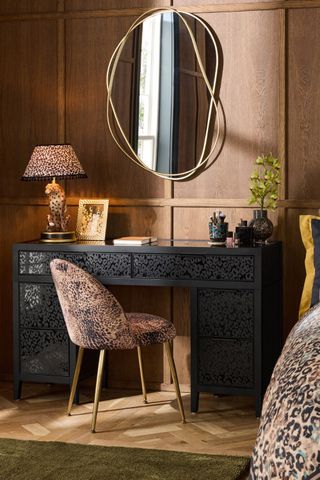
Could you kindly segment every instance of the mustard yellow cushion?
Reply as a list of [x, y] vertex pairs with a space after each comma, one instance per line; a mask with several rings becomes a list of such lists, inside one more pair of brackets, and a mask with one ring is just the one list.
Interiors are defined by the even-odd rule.
[[312, 292], [315, 279], [315, 273], [314, 250], [314, 240], [312, 232], [312, 220], [319, 220], [320, 222], [320, 217], [311, 215], [300, 215], [300, 230], [303, 243], [306, 249], [305, 266], [306, 272], [306, 276], [303, 290], [300, 305], [299, 314], [300, 318], [312, 305]]

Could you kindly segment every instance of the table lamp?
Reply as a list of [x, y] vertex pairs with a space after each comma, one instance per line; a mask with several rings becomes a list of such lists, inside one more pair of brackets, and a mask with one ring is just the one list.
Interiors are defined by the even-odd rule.
[[51, 182], [45, 187], [45, 193], [49, 199], [49, 213], [47, 217], [47, 230], [41, 233], [41, 240], [45, 242], [71, 242], [76, 240], [75, 231], [68, 231], [68, 224], [70, 217], [67, 213], [65, 190], [56, 181], [56, 179], [85, 178], [87, 177], [80, 163], [72, 146], [68, 144], [59, 144], [57, 145], [41, 145], [35, 147], [25, 171], [21, 179], [25, 181], [36, 180], [50, 180]]

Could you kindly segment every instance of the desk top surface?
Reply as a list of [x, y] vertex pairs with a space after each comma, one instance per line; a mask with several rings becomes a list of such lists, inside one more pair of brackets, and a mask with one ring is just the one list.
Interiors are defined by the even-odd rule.
[[158, 239], [158, 241], [152, 244], [134, 245], [113, 245], [113, 239], [108, 239], [104, 241], [80, 241], [69, 243], [46, 243], [38, 240], [16, 243], [13, 248], [20, 250], [23, 249], [29, 250], [56, 251], [80, 251], [117, 252], [166, 253], [198, 253], [203, 254], [207, 253], [214, 254], [251, 254], [280, 247], [282, 243], [277, 241], [264, 244], [258, 244], [248, 247], [235, 246], [231, 247], [211, 245], [207, 240], [193, 240], [171, 239]]

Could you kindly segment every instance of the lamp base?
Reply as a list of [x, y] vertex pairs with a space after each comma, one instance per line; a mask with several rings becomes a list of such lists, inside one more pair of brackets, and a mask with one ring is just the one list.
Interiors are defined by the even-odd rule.
[[41, 239], [39, 239], [43, 242], [52, 243], [64, 243], [75, 242], [77, 239], [75, 233], [75, 231], [71, 231], [67, 232], [42, 232], [41, 235]]

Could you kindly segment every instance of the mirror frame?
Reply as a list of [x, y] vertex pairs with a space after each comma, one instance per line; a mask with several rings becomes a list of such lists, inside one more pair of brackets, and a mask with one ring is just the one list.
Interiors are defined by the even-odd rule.
[[[212, 154], [216, 147], [218, 142], [220, 131], [220, 115], [215, 97], [217, 82], [219, 63], [218, 47], [212, 32], [201, 18], [187, 11], [170, 7], [158, 7], [149, 10], [142, 14], [137, 19], [131, 26], [115, 48], [108, 65], [106, 75], [106, 85], [107, 93], [106, 108], [107, 124], [111, 135], [120, 150], [131, 160], [142, 168], [161, 178], [172, 180], [184, 180], [190, 177], [203, 166]], [[146, 18], [158, 14], [167, 12], [176, 13], [184, 24], [188, 32], [193, 46], [197, 61], [208, 91], [211, 97], [208, 110], [203, 148], [199, 159], [194, 168], [180, 173], [168, 174], [156, 171], [146, 166], [133, 149], [125, 134], [120, 122], [112, 100], [112, 93], [114, 85], [114, 80], [121, 53], [124, 48], [127, 39], [132, 32], [143, 23]], [[184, 15], [195, 19], [202, 24], [212, 41], [215, 50], [216, 58], [216, 63], [214, 76], [211, 85], [204, 68], [194, 35], [184, 16]], [[209, 133], [213, 112], [215, 112], [216, 132], [209, 153], [205, 154], [209, 140]], [[116, 137], [118, 133], [120, 140]], [[113, 121], [116, 125], [111, 125]]]

